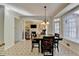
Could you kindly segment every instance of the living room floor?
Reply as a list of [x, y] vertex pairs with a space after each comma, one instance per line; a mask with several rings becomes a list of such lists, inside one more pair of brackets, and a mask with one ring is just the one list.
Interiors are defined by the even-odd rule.
[[[44, 55], [38, 52], [38, 48], [34, 48], [32, 53], [31, 50], [31, 40], [25, 40], [20, 42], [19, 42], [14, 45], [14, 46], [10, 48], [3, 52], [6, 52], [4, 53], [6, 57], [7, 56], [42, 56]], [[77, 54], [70, 50], [66, 47], [63, 45], [61, 44], [59, 45], [60, 49], [59, 47], [59, 52], [56, 50], [54, 50], [54, 56], [79, 56]]]

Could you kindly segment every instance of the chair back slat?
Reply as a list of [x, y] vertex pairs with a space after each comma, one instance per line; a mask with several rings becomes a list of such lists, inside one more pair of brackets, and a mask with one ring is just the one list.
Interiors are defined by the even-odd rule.
[[51, 52], [53, 56], [52, 50], [53, 52], [53, 47], [54, 37], [52, 36], [44, 36], [42, 42], [41, 41], [42, 45], [42, 51], [43, 53], [47, 51], [47, 52]]

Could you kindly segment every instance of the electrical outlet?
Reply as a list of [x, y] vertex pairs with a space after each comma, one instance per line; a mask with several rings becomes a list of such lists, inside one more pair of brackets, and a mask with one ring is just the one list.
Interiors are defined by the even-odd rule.
[[70, 46], [70, 44], [68, 43], [65, 44], [68, 46]]

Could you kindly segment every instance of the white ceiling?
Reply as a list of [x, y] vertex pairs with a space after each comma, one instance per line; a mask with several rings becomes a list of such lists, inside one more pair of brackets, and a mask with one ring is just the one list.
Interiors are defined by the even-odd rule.
[[72, 3], [70, 4], [66, 7], [60, 12], [54, 17], [59, 17], [70, 11], [76, 7], [79, 6], [79, 3]]
[[44, 16], [45, 14], [44, 6], [46, 5], [47, 7], [47, 12], [46, 10], [47, 16], [54, 16], [58, 13], [69, 4], [65, 3], [9, 3], [7, 4], [13, 7], [17, 8], [24, 11], [28, 12], [28, 13], [33, 15], [34, 16]]

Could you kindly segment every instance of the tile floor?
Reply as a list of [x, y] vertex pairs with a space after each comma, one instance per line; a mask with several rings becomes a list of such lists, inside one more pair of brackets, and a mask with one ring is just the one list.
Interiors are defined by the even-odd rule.
[[[40, 53], [39, 53], [37, 48], [34, 48], [32, 53], [31, 51], [31, 40], [27, 40], [19, 42], [12, 47], [5, 51], [3, 52], [5, 52], [4, 55], [7, 56], [44, 56]], [[70, 50], [66, 47], [60, 44], [60, 48], [58, 49], [61, 51], [57, 52], [57, 50], [54, 50], [54, 56], [78, 56], [78, 55]]]

